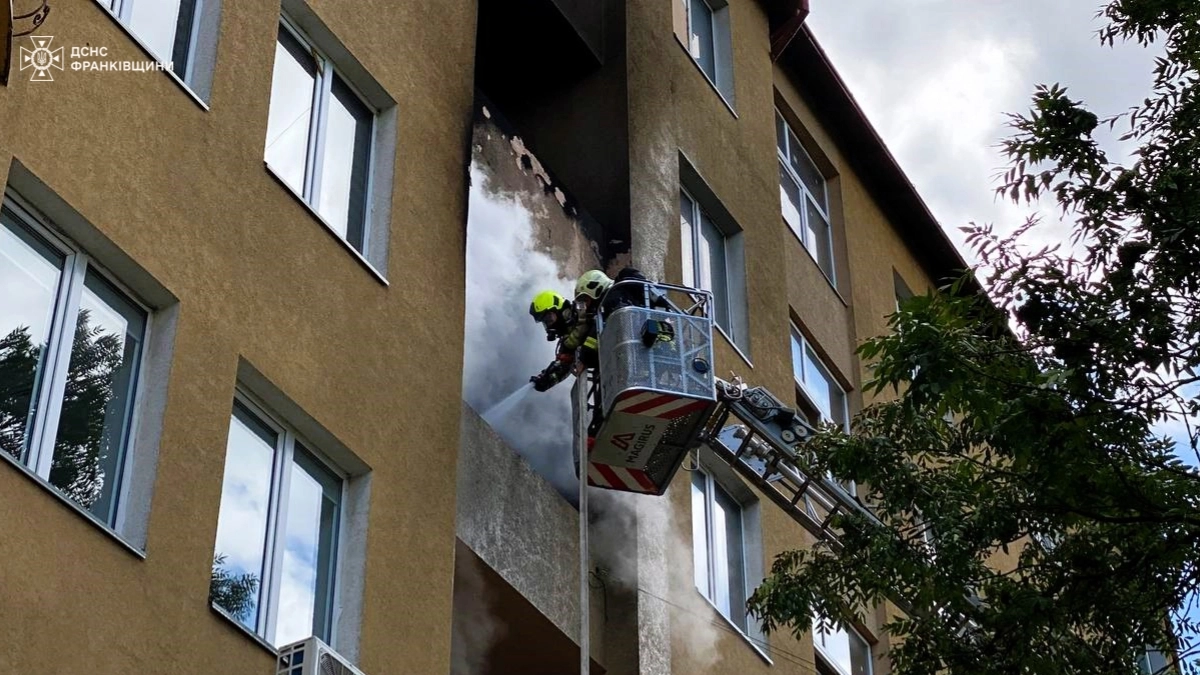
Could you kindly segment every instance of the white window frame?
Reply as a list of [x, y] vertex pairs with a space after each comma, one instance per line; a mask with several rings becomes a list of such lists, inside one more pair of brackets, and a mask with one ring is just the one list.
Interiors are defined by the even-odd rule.
[[[189, 38], [187, 50], [187, 68], [184, 74], [178, 74], [184, 81], [190, 81], [192, 71], [195, 61], [195, 51], [197, 43], [197, 34], [200, 28], [203, 5], [206, 0], [180, 0], [181, 9], [184, 2], [193, 2], [193, 10], [192, 24], [189, 31]], [[132, 13], [134, 5], [140, 2], [159, 2], [163, 0], [95, 0], [110, 11], [120, 22], [132, 32]], [[168, 64], [173, 64], [175, 55], [173, 47]], [[178, 27], [179, 11], [175, 16], [175, 23]], [[139, 36], [139, 42], [145, 42], [145, 38]], [[155, 54], [156, 59], [163, 55]]]
[[936, 561], [937, 553], [936, 537], [931, 524], [917, 508], [914, 512], [912, 520], [912, 526], [917, 530], [914, 534], [916, 543], [921, 547], [931, 563]]
[[779, 147], [777, 138], [777, 158], [781, 167], [798, 187], [803, 202], [810, 203], [824, 218], [824, 224], [827, 229], [829, 265], [829, 270], [821, 269], [819, 256], [815, 251], [815, 242], [807, 240], [808, 226], [808, 209], [803, 207], [798, 210], [801, 222], [797, 224], [799, 231], [788, 222], [788, 228], [800, 241], [829, 280], [836, 289], [837, 280], [832, 219], [829, 210], [821, 205], [805, 182], [797, 173], [791, 163], [791, 158], [797, 155], [797, 150], [821, 175], [824, 201], [827, 206], [830, 202], [828, 179], [808, 151], [800, 143], [796, 149], [792, 147], [792, 138], [800, 138], [791, 125], [777, 108], [775, 118], [784, 125], [784, 148]]
[[[371, 249], [373, 220], [371, 214], [376, 186], [376, 172], [381, 110], [371, 103], [352, 79], [342, 74], [333, 61], [287, 14], [280, 14], [279, 26], [311, 53], [318, 66], [314, 84], [314, 98], [311, 109], [316, 112], [311, 121], [306, 147], [303, 187], [299, 193], [280, 177], [281, 183], [294, 192], [324, 226], [366, 262], [374, 254]], [[366, 159], [366, 185], [364, 191], [364, 200], [361, 250], [348, 240], [351, 224], [347, 222], [347, 235], [342, 235], [330, 224], [320, 210], [321, 180], [324, 168], [325, 144], [328, 122], [328, 112], [332, 96], [332, 85], [335, 77], [350, 90], [372, 117], [370, 139], [368, 143], [369, 153]], [[266, 159], [266, 148], [264, 144], [263, 156], [268, 169], [275, 173]]]
[[[824, 413], [823, 406], [817, 403], [817, 397], [813, 395], [804, 379], [807, 372], [805, 359], [812, 359], [818, 370], [828, 376], [828, 382], [841, 393], [842, 407], [842, 430], [848, 433], [850, 429], [849, 396], [830, 368], [822, 361], [810, 342], [793, 322], [790, 326], [791, 338], [800, 344], [801, 363], [792, 363], [793, 377], [797, 390], [817, 413], [822, 422], [838, 422]], [[857, 484], [853, 481], [841, 481], [830, 475], [830, 479], [843, 487], [852, 496], [857, 495]], [[809, 504], [810, 514], [813, 506]]]
[[[184, 2], [193, 2], [192, 17], [185, 57], [186, 64], [182, 73], [174, 71], [175, 59], [174, 43], [178, 40], [178, 35], [174, 36], [171, 53], [167, 60], [149, 48], [147, 38], [136, 31], [132, 24], [132, 14], [134, 5], [140, 2], [154, 3], [162, 0], [95, 0], [135, 41], [147, 53], [158, 62], [171, 67], [167, 71], [202, 105], [207, 109], [205, 101], [211, 93], [211, 72], [206, 72], [202, 79], [197, 67], [203, 49], [209, 61], [215, 63], [216, 35], [201, 39], [201, 33], [206, 30], [214, 32], [219, 31], [219, 16], [222, 0], [181, 0], [181, 9]], [[177, 30], [179, 15], [176, 11], [175, 24]], [[211, 70], [211, 63], [205, 65]]]
[[[291, 467], [295, 464], [295, 447], [298, 442], [323, 468], [340, 481], [338, 516], [333, 539], [334, 547], [326, 621], [325, 634], [316, 636], [331, 645], [338, 632], [336, 608], [341, 599], [341, 582], [345, 552], [345, 540], [349, 475], [330, 460], [318, 447], [273, 413], [250, 392], [240, 386], [235, 391], [234, 401], [243, 406], [262, 424], [277, 434], [277, 443], [274, 451], [264, 547], [263, 575], [259, 582], [259, 609], [256, 625], [253, 632], [257, 638], [277, 648], [272, 639], [277, 630], [286, 540], [283, 531], [286, 526], [286, 508], [289, 496]], [[244, 624], [213, 603], [211, 607], [244, 629]], [[231, 425], [234, 411], [230, 408]]]
[[[701, 217], [706, 218], [722, 236], [723, 267], [722, 274], [724, 281], [725, 292], [724, 303], [728, 314], [727, 321], [729, 326], [720, 325], [714, 316], [713, 324], [727, 336], [731, 343], [736, 343], [739, 336], [734, 326], [735, 320], [732, 298], [735, 279], [730, 271], [731, 248], [729, 240], [730, 236], [725, 230], [721, 228], [695, 197], [693, 193], [680, 185], [680, 190], [692, 203], [692, 213], [687, 217], [692, 231], [692, 250], [690, 254], [692, 265], [690, 272], [694, 283], [701, 279], [700, 260]], [[689, 270], [684, 270], [685, 275]]]
[[831, 630], [827, 632], [818, 630], [819, 623], [817, 618], [814, 614], [812, 630], [814, 650], [821, 663], [833, 672], [845, 675], [851, 675], [835, 664], [832, 658], [826, 655], [825, 649], [818, 640], [818, 633], [824, 633], [834, 639], [844, 636], [848, 643], [857, 640], [864, 646], [867, 654], [866, 663], [867, 671], [864, 675], [873, 675], [874, 670], [873, 665], [874, 656], [871, 643], [867, 640], [852, 626], [839, 627], [835, 625], [830, 626]]
[[[705, 598], [716, 607], [714, 599], [717, 595], [716, 578], [713, 565], [718, 558], [715, 543], [712, 514], [716, 506], [716, 491], [720, 490], [729, 501], [737, 505], [738, 509], [739, 529], [742, 535], [738, 545], [741, 558], [741, 578], [737, 580], [731, 579], [729, 584], [740, 583], [742, 596], [748, 598], [750, 594], [748, 581], [746, 541], [747, 524], [745, 518], [745, 505], [722, 487], [712, 474], [697, 467], [695, 473], [704, 477], [705, 484], [704, 495], [705, 505], [703, 514], [692, 514], [692, 518], [703, 517], [705, 524], [705, 541], [701, 544], [706, 547], [708, 566], [706, 571], [707, 589], [698, 589]], [[722, 615], [744, 634], [748, 629], [746, 616], [735, 617]], [[726, 559], [726, 554], [722, 550], [719, 559]], [[699, 546], [702, 542], [693, 542], [693, 546]]]
[[693, 29], [696, 23], [696, 18], [692, 10], [692, 2], [702, 2], [708, 11], [709, 32], [712, 37], [712, 43], [713, 63], [714, 73], [710, 74], [704, 71], [711, 79], [715, 80], [718, 57], [717, 50], [716, 12], [708, 0], [682, 0], [685, 4], [685, 10], [688, 44], [687, 43], [688, 52], [699, 66], [699, 57], [696, 51], [696, 47], [691, 43], [696, 34]]
[[850, 428], [849, 401], [848, 393], [835, 376], [830, 368], [822, 361], [810, 342], [793, 322], [790, 327], [792, 337], [800, 343], [802, 363], [792, 363], [793, 379], [798, 389], [804, 396], [808, 403], [816, 409], [824, 422], [837, 422], [833, 418], [825, 415], [822, 405], [816, 403], [817, 399], [810, 391], [804, 379], [806, 372], [804, 359], [812, 359], [819, 370], [827, 375], [829, 383], [841, 393], [842, 401], [842, 423], [843, 430], [848, 432]]
[[[34, 437], [30, 439], [26, 458], [10, 458], [35, 475], [56, 494], [81, 513], [118, 535], [126, 529], [137, 436], [144, 399], [145, 379], [152, 337], [154, 312], [132, 291], [93, 257], [73, 242], [57, 234], [36, 211], [13, 193], [5, 191], [0, 205], [14, 215], [18, 225], [33, 233], [65, 257], [55, 298], [50, 330], [51, 338], [44, 357], [45, 379], [38, 392], [37, 411], [33, 421]], [[115, 479], [119, 480], [112, 519], [105, 521], [67, 496], [49, 481], [77, 323], [78, 312], [87, 273], [90, 269], [145, 315], [145, 328], [131, 392], [130, 411], [121, 467]]]

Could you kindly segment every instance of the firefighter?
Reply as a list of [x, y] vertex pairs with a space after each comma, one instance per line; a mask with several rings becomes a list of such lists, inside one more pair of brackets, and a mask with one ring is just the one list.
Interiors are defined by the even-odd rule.
[[[646, 307], [645, 289], [643, 285], [651, 283], [637, 268], [627, 266], [618, 273], [614, 282], [609, 282], [620, 284], [604, 299], [603, 306], [600, 311], [603, 318], [607, 320], [608, 316], [617, 309], [624, 306], [637, 306]], [[651, 288], [649, 308], [670, 311], [671, 307], [664, 297]], [[640, 283], [621, 283], [627, 281]]]
[[613, 280], [600, 270], [589, 270], [581, 275], [577, 280], [575, 290], [575, 298], [577, 306], [593, 320], [596, 309], [601, 298], [613, 284]]
[[560, 382], [574, 370], [576, 374], [585, 367], [594, 367], [597, 360], [593, 322], [557, 292], [547, 290], [538, 293], [531, 302], [529, 311], [534, 320], [543, 325], [549, 341], [558, 340], [555, 360], [539, 373], [530, 378], [536, 391], [543, 392]]

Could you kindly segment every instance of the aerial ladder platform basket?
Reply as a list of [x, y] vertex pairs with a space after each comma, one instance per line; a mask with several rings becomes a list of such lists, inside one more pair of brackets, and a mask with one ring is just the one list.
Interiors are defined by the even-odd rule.
[[[599, 400], [604, 418], [589, 452], [588, 481], [596, 487], [662, 496], [689, 450], [699, 445], [699, 436], [717, 405], [713, 364], [711, 292], [686, 287], [638, 280], [616, 282], [601, 300], [601, 311], [597, 319], [600, 382], [590, 381], [591, 386], [599, 385]], [[585, 414], [581, 406], [574, 406], [575, 415]], [[684, 301], [677, 305], [668, 294]]]

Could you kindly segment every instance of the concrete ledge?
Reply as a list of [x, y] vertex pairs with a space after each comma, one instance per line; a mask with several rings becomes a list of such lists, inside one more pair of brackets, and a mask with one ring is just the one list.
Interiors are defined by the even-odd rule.
[[457, 512], [456, 529], [458, 538], [569, 637], [578, 643], [579, 623], [578, 593], [567, 589], [579, 589], [578, 540], [578, 512], [569, 504], [486, 424], [478, 414], [463, 402], [457, 480]]

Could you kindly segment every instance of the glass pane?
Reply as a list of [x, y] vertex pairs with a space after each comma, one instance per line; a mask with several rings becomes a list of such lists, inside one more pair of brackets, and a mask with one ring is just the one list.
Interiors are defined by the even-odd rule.
[[787, 148], [786, 149], [787, 128], [786, 123], [780, 114], [776, 111], [776, 117], [777, 149], [786, 156]]
[[801, 189], [781, 162], [780, 167], [780, 185], [781, 207], [784, 220], [790, 228], [805, 246], [809, 245], [805, 238], [805, 233], [800, 209], [803, 200]]
[[727, 265], [725, 249], [725, 237], [702, 211], [700, 217], [699, 263], [700, 287], [713, 293], [714, 299], [713, 317], [717, 324], [733, 335], [730, 319], [727, 274]]
[[239, 404], [235, 404], [231, 423], [224, 474], [214, 559], [213, 576], [210, 595], [213, 604], [223, 609], [253, 632], [257, 629], [265, 556], [268, 515], [271, 504], [271, 483], [278, 435]]
[[695, 274], [694, 241], [695, 226], [693, 222], [694, 216], [694, 203], [686, 194], [681, 192], [680, 197], [681, 230], [682, 268], [683, 285], [694, 288], [696, 284]]
[[827, 210], [825, 184], [825, 180], [823, 176], [804, 150], [794, 133], [789, 130], [788, 134], [791, 166], [807, 189], [823, 210]]
[[186, 76], [188, 63], [192, 56], [190, 52], [193, 34], [197, 28], [197, 18], [196, 13], [198, 0], [181, 0], [176, 24], [175, 37], [172, 49], [172, 70], [182, 78]]
[[278, 619], [274, 644], [280, 646], [314, 635], [327, 641], [332, 595], [332, 581], [339, 514], [341, 482], [298, 446], [291, 472], [286, 517]]
[[170, 62], [172, 58], [180, 6], [180, 0], [132, 0], [129, 22], [130, 30], [145, 44], [158, 60], [164, 63]]
[[146, 314], [89, 268], [86, 274], [78, 312], [49, 481], [66, 495], [107, 523], [113, 524], [122, 465], [128, 441], [133, 399], [146, 324]]
[[731, 582], [729, 565], [725, 554], [730, 545], [728, 538], [728, 515], [718, 500], [714, 505], [712, 513], [713, 553], [715, 557], [712, 561], [713, 581], [715, 594], [712, 601], [722, 615], [728, 617], [732, 616], [730, 602], [730, 588]]
[[807, 210], [807, 220], [806, 224], [809, 235], [809, 249], [823, 271], [832, 279], [833, 275], [832, 243], [829, 223], [817, 209], [811, 200], [806, 200]]
[[33, 421], [45, 365], [44, 360], [51, 329], [55, 301], [60, 283], [65, 257], [15, 223], [10, 212], [5, 209], [0, 216], [0, 340], [0, 450], [22, 460], [29, 448], [33, 430]]
[[335, 77], [332, 86], [332, 97], [327, 116], [321, 177], [319, 211], [326, 221], [356, 249], [362, 250], [367, 191], [367, 183], [373, 114], [340, 79]]
[[848, 634], [840, 628], [834, 627], [828, 632], [815, 627], [817, 623], [814, 618], [814, 642], [821, 655], [840, 672], [846, 675], [856, 675], [852, 669], [850, 644]]
[[276, 48], [266, 140], [265, 161], [296, 193], [304, 194], [309, 135], [317, 68], [312, 54], [305, 48], [285, 29], [281, 27]]
[[715, 82], [714, 33], [712, 11], [704, 0], [690, 0], [690, 22], [689, 51], [704, 72]]
[[855, 633], [851, 632], [848, 635], [850, 658], [850, 675], [870, 675], [871, 671], [871, 666], [870, 662], [871, 658], [869, 646], [865, 641]]
[[724, 578], [721, 587], [725, 593], [727, 608], [726, 616], [736, 625], [746, 629], [746, 602], [742, 523], [740, 506], [720, 488], [715, 488], [715, 505], [714, 532], [720, 522], [722, 534], [722, 541], [718, 550], [723, 557], [719, 567], [722, 571]]
[[804, 383], [805, 378], [804, 363], [804, 353], [802, 343], [794, 328], [793, 327], [791, 335], [791, 351], [792, 367], [795, 380], [800, 383]]
[[706, 598], [711, 598], [709, 579], [708, 546], [709, 545], [706, 527], [705, 475], [698, 471], [693, 471], [691, 487], [692, 507], [692, 529], [695, 585]]
[[827, 420], [838, 421], [839, 416], [844, 419], [844, 415], [838, 414], [835, 418], [834, 409], [835, 405], [840, 405], [844, 398], [839, 386], [825, 368], [821, 365], [812, 349], [806, 345], [804, 351], [804, 382], [807, 390], [820, 410], [823, 418]]

